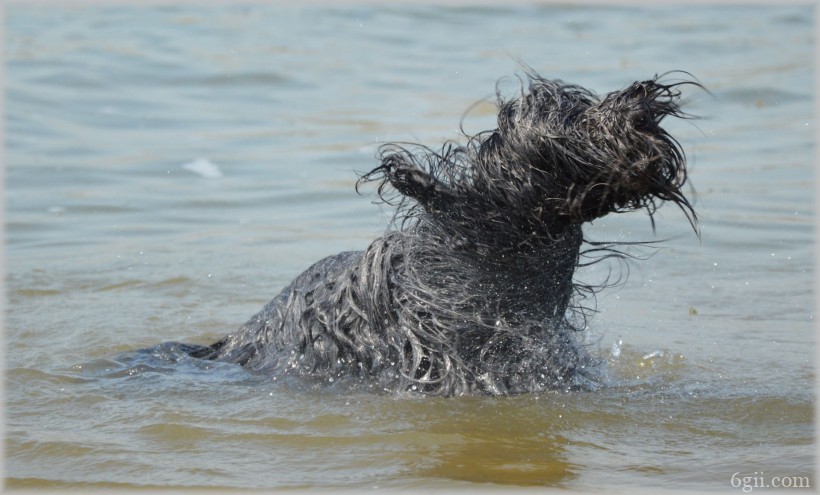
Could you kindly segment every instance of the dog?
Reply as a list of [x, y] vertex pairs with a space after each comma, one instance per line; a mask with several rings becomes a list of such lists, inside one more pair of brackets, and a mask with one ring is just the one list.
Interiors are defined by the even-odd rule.
[[[449, 141], [437, 150], [414, 144], [396, 143], [380, 146], [378, 167], [360, 176], [357, 185], [374, 182], [380, 200], [397, 207], [393, 227], [362, 251], [342, 253], [322, 259], [304, 271], [243, 326], [210, 346], [190, 346], [187, 353], [196, 358], [236, 363], [251, 371], [277, 377], [294, 375], [324, 381], [350, 379], [381, 392], [408, 392], [444, 396], [471, 394], [503, 395], [580, 388], [593, 379], [593, 361], [579, 338], [588, 313], [580, 302], [597, 288], [573, 282], [573, 273], [582, 264], [583, 224], [612, 213], [645, 209], [650, 217], [664, 201], [678, 204], [697, 233], [697, 215], [682, 189], [687, 180], [686, 159], [680, 144], [659, 125], [665, 117], [692, 118], [681, 110], [679, 86], [701, 84], [690, 79], [664, 85], [661, 75], [600, 97], [583, 87], [545, 78], [526, 67], [519, 95], [505, 99], [497, 84], [498, 128], [466, 137], [464, 145]], [[589, 249], [619, 256], [614, 243]]]

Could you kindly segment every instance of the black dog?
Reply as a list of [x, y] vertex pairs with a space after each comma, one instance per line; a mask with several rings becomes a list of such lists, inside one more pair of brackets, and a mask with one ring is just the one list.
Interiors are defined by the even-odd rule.
[[193, 357], [237, 363], [253, 371], [274, 375], [298, 375], [331, 381], [351, 377], [381, 391], [409, 390], [444, 396], [474, 393], [499, 395], [576, 387], [584, 383], [591, 362], [575, 336], [586, 313], [577, 301], [594, 288], [573, 283], [573, 274], [580, 261], [583, 238], [581, 225], [607, 214], [646, 208], [650, 215], [666, 200], [678, 204], [696, 229], [698, 219], [681, 189], [686, 180], [685, 155], [676, 141], [659, 126], [665, 116], [688, 118], [679, 108], [679, 85], [699, 83], [687, 81], [665, 85], [655, 78], [600, 97], [581, 87], [543, 78], [527, 70], [528, 88], [517, 98], [506, 100], [499, 94], [498, 128], [468, 138], [466, 145], [447, 144], [439, 151], [415, 145], [384, 145], [381, 150], [381, 165], [360, 178], [360, 182], [376, 181], [382, 200], [398, 199], [397, 225], [362, 252], [347, 252], [325, 258], [306, 270], [240, 329], [212, 345], [188, 348]]

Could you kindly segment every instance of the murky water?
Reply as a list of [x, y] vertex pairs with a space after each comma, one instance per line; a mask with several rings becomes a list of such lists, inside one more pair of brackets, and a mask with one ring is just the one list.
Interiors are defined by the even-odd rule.
[[[750, 483], [814, 483], [813, 186], [813, 14], [810, 7], [567, 8], [554, 6], [476, 7], [94, 7], [16, 7], [6, 9], [6, 486], [50, 488], [185, 487], [256, 488], [318, 487], [443, 489], [461, 487], [525, 486], [628, 490], [633, 487], [732, 489], [732, 476], [757, 475]], [[609, 385], [597, 391], [502, 398], [466, 397], [447, 399], [385, 396], [255, 377], [235, 366], [151, 357], [134, 351], [167, 341], [208, 343], [237, 327], [314, 260], [340, 251], [363, 248], [384, 229], [391, 212], [354, 193], [355, 172], [372, 169], [378, 142], [407, 139], [432, 145], [456, 137], [464, 110], [493, 93], [496, 80], [516, 73], [519, 58], [543, 73], [605, 92], [671, 69], [689, 70], [714, 93], [687, 91], [688, 110], [705, 119], [666, 124], [690, 157], [703, 235], [699, 242], [679, 211], [661, 209], [655, 234], [643, 213], [606, 217], [586, 230], [596, 240], [667, 240], [653, 257], [630, 265], [626, 283], [599, 296], [589, 339], [605, 364]], [[493, 126], [493, 107], [479, 104], [464, 119], [465, 130], [473, 132]], [[606, 276], [600, 264], [578, 277]]]

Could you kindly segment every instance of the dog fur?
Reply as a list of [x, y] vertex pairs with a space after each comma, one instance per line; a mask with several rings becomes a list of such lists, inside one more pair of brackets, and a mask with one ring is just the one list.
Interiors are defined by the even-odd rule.
[[[680, 108], [680, 85], [701, 85], [689, 80], [665, 85], [658, 76], [601, 97], [579, 86], [544, 78], [527, 68], [520, 95], [507, 99], [498, 91], [498, 129], [466, 137], [466, 144], [447, 143], [439, 150], [411, 144], [387, 144], [380, 149], [380, 165], [359, 178], [361, 183], [376, 182], [381, 199], [397, 206], [395, 226], [361, 252], [344, 252], [324, 259], [311, 266], [243, 326], [212, 345], [192, 348], [191, 356], [240, 364], [250, 370], [275, 376], [296, 375], [322, 380], [352, 379], [380, 391], [412, 391], [433, 395], [491, 394], [501, 395], [580, 387], [591, 378], [592, 361], [578, 339], [588, 313], [581, 302], [597, 288], [573, 282], [573, 274], [581, 262], [583, 236], [582, 225], [606, 214], [645, 209], [651, 216], [664, 201], [678, 204], [696, 229], [698, 218], [681, 189], [687, 180], [684, 151], [660, 125], [665, 116], [689, 118]], [[618, 255], [613, 243], [588, 249]]]

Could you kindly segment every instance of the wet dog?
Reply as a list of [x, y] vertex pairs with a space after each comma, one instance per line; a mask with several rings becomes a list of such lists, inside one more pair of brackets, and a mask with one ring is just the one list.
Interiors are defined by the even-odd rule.
[[237, 363], [250, 370], [275, 376], [296, 375], [322, 380], [353, 379], [380, 391], [408, 391], [447, 396], [473, 393], [503, 395], [583, 386], [591, 362], [578, 337], [586, 313], [580, 301], [595, 288], [572, 282], [574, 272], [581, 262], [584, 224], [610, 213], [646, 209], [650, 217], [663, 202], [677, 203], [696, 229], [696, 214], [682, 191], [687, 178], [684, 154], [678, 142], [659, 125], [666, 116], [688, 118], [680, 109], [680, 85], [699, 83], [686, 81], [665, 85], [658, 76], [601, 97], [577, 85], [546, 79], [527, 69], [520, 94], [507, 100], [498, 90], [498, 128], [467, 137], [465, 144], [447, 143], [439, 151], [417, 145], [391, 144], [380, 148], [380, 165], [360, 178], [360, 183], [375, 182], [382, 200], [397, 205], [395, 226], [363, 251], [339, 253], [313, 264], [237, 331], [210, 345], [188, 349], [193, 357]]

